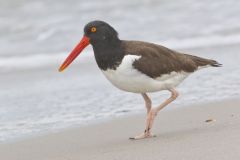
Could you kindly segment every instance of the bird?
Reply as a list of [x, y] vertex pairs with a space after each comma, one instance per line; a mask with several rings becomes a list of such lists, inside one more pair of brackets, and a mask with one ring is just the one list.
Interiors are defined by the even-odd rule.
[[[121, 40], [118, 35], [118, 33], [109, 23], [99, 20], [94, 20], [86, 24], [84, 28], [84, 35], [80, 41], [60, 67], [59, 70], [61, 72], [70, 65], [77, 56], [82, 52], [84, 48], [91, 44], [93, 49], [96, 62], [103, 74], [113, 85], [121, 90], [134, 93], [141, 94], [145, 102], [145, 105], [147, 112], [145, 127], [144, 131], [140, 134], [129, 138], [135, 140], [154, 137], [156, 136], [152, 132], [153, 125], [155, 118], [159, 112], [161, 110], [176, 99], [180, 95], [176, 88], [185, 79], [190, 75], [201, 68], [212, 67], [219, 67], [223, 65], [214, 60], [200, 57], [176, 51], [160, 45], [152, 43], [132, 40]], [[152, 107], [152, 102], [148, 94], [154, 92], [166, 90], [172, 94], [161, 104], [156, 107]]]

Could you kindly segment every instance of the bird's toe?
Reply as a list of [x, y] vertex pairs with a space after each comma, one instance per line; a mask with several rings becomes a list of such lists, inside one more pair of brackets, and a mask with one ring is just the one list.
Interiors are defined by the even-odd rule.
[[131, 137], [128, 139], [133, 140], [138, 140], [148, 138], [152, 138], [157, 136], [149, 133], [148, 134], [144, 133], [143, 133], [139, 135], [134, 137]]

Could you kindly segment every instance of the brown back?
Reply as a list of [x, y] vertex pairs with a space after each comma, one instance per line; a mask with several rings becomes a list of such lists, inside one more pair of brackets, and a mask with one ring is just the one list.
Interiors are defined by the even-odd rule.
[[133, 64], [134, 67], [141, 72], [153, 78], [159, 77], [163, 74], [167, 74], [173, 72], [171, 71], [180, 72], [182, 71], [187, 72], [193, 72], [198, 69], [199, 66], [207, 66], [205, 65], [219, 66], [219, 65], [216, 61], [202, 58], [195, 56], [180, 53], [162, 46], [150, 43], [143, 42], [137, 41], [123, 41], [123, 43], [122, 44], [126, 55], [130, 54], [131, 55], [139, 55], [142, 57], [138, 60], [136, 60]]

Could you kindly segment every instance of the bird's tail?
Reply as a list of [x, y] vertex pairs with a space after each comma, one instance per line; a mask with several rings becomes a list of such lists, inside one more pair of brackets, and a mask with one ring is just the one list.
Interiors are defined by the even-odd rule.
[[202, 67], [209, 66], [216, 67], [220, 67], [223, 65], [221, 64], [216, 61], [211, 59], [207, 59], [191, 55], [187, 55], [189, 56], [190, 56], [190, 57], [197, 66]]
[[214, 67], [222, 67], [222, 64], [221, 64], [214, 60], [211, 60], [212, 62], [210, 65]]

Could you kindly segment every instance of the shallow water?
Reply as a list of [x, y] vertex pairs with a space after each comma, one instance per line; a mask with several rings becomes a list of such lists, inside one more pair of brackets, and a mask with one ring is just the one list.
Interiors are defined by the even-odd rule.
[[[174, 103], [175, 107], [203, 102], [216, 101], [240, 96], [240, 68], [239, 64], [240, 56], [239, 52], [240, 46], [240, 27], [239, 14], [240, 2], [232, 0], [226, 1], [194, 0], [170, 1], [163, 0], [159, 1], [112, 1], [108, 0], [103, 2], [96, 0], [90, 1], [74, 0], [68, 1], [44, 0], [40, 1], [18, 0], [0, 1], [0, 71], [1, 75], [0, 92], [0, 141], [12, 140], [16, 138], [53, 131], [72, 126], [81, 125], [106, 118], [144, 111], [143, 101], [140, 95], [120, 91], [111, 85], [100, 72], [95, 64], [91, 47], [87, 49], [65, 73], [59, 74], [56, 70], [71, 49], [82, 36], [82, 29], [85, 23], [94, 19], [103, 19], [112, 24], [119, 32], [122, 39], [136, 39], [160, 43], [169, 47], [191, 53], [196, 55], [216, 59], [225, 67], [204, 69], [187, 78], [178, 89], [182, 96]], [[154, 105], [158, 104], [168, 96], [167, 92], [150, 94], [154, 100]]]

